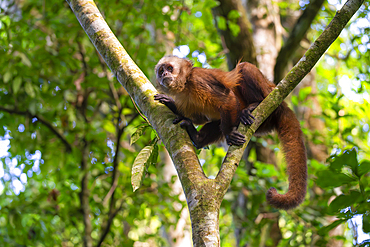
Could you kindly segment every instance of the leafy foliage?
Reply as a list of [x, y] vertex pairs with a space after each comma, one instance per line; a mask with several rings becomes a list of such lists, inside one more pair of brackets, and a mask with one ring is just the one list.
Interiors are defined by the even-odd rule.
[[[117, 246], [134, 246], [144, 242], [152, 246], [170, 246], [169, 241], [163, 233], [175, 228], [182, 208], [187, 206], [172, 189], [173, 181], [165, 178], [163, 145], [153, 140], [156, 136], [137, 112], [125, 90], [119, 86], [84, 33], [66, 2], [29, 0], [17, 2], [7, 1], [0, 6], [0, 134], [0, 170], [0, 237], [2, 246], [81, 246], [84, 240], [85, 218], [91, 223], [91, 235], [94, 245]], [[265, 235], [267, 245], [272, 245], [270, 232], [278, 232], [282, 234], [279, 246], [309, 246], [318, 238], [317, 246], [324, 246], [330, 239], [328, 231], [361, 215], [363, 232], [370, 233], [369, 192], [369, 116], [370, 108], [366, 95], [369, 90], [369, 27], [360, 27], [356, 19], [330, 49], [317, 68], [318, 93], [308, 86], [291, 99], [295, 106], [312, 106], [311, 95], [319, 96], [322, 112], [316, 119], [325, 123], [325, 129], [316, 131], [303, 129], [308, 141], [324, 146], [333, 154], [325, 165], [313, 159], [309, 161], [309, 193], [303, 206], [289, 213], [275, 211], [266, 204], [265, 192], [271, 185], [286, 192], [286, 175], [284, 167], [259, 162], [254, 147], [249, 158], [240, 164], [230, 189], [223, 202], [220, 218], [220, 230], [223, 246], [236, 246], [235, 229], [241, 229], [241, 244], [260, 245]], [[218, 3], [214, 0], [198, 1], [124, 1], [96, 1], [105, 19], [134, 60], [153, 82], [153, 67], [158, 59], [180, 45], [187, 45], [190, 51], [188, 55], [197, 61], [197, 54], [206, 54], [207, 60], [203, 65], [226, 69], [224, 52], [220, 38], [214, 26], [211, 9]], [[216, 175], [225, 153], [222, 147], [211, 146], [208, 150], [202, 150], [198, 156], [204, 161], [203, 167], [208, 177]], [[323, 27], [333, 12], [333, 6], [326, 4], [308, 36], [311, 41]], [[229, 12], [228, 20], [218, 21], [219, 27], [230, 25], [235, 36], [240, 32], [236, 23], [239, 12]], [[289, 11], [301, 8], [296, 4], [278, 2], [283, 20]], [[84, 192], [88, 198], [87, 203], [90, 213], [84, 215], [82, 211]], [[358, 19], [368, 17], [369, 3], [365, 3]], [[256, 138], [258, 144], [278, 150], [278, 146]], [[243, 194], [249, 200], [244, 204], [238, 205]], [[336, 216], [337, 220], [328, 223], [327, 216]], [[136, 177], [131, 175], [131, 169], [139, 169]], [[141, 188], [133, 192], [132, 183]], [[350, 81], [350, 89], [342, 86]], [[87, 180], [87, 188], [82, 184]]]

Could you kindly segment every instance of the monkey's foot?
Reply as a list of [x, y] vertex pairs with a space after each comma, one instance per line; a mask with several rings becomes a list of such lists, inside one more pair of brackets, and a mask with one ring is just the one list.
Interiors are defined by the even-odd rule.
[[244, 144], [246, 142], [245, 137], [245, 136], [238, 132], [239, 131], [233, 130], [230, 134], [226, 136], [226, 141], [228, 145], [233, 145], [240, 146]]
[[251, 113], [251, 110], [247, 108], [246, 108], [241, 111], [240, 119], [241, 121], [244, 125], [250, 125], [254, 122], [255, 118]]

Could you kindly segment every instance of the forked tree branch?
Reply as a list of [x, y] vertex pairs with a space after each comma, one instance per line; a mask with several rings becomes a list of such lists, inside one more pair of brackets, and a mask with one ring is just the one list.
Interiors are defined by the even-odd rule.
[[[192, 220], [194, 246], [219, 246], [220, 242], [218, 226], [218, 220], [219, 208], [223, 197], [226, 192], [246, 146], [240, 147], [231, 146], [216, 179], [208, 179], [204, 174], [191, 142], [185, 131], [180, 129], [179, 125], [173, 125], [172, 120], [174, 116], [166, 107], [154, 101], [153, 97], [157, 92], [149, 81], [135, 64], [115, 37], [92, 0], [67, 0], [71, 8], [90, 39], [118, 80], [125, 88], [157, 131], [170, 154], [178, 172], [187, 200]], [[349, 0], [337, 14], [321, 36], [317, 39], [299, 62], [279, 84], [276, 88], [257, 108], [253, 113], [256, 119], [255, 123], [248, 128], [244, 126], [240, 127], [241, 132], [245, 133], [248, 141], [259, 126], [276, 108], [312, 68], [330, 45], [338, 36], [342, 30], [361, 5], [364, 0]]]

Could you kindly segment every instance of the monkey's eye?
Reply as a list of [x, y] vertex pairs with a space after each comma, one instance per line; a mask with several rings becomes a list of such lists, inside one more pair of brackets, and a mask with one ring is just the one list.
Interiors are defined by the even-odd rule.
[[173, 66], [169, 65], [167, 69], [171, 74], [173, 71]]
[[162, 67], [158, 72], [160, 77], [161, 75], [162, 77], [164, 70]]

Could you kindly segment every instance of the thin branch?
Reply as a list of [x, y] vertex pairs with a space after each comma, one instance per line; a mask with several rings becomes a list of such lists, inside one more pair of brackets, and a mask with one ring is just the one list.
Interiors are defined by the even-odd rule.
[[[119, 118], [118, 119], [116, 128], [117, 132], [117, 138], [116, 143], [115, 156], [113, 162], [113, 166], [112, 185], [109, 191], [103, 201], [103, 205], [105, 206], [108, 202], [109, 198], [110, 199], [110, 203], [109, 207], [108, 218], [107, 223], [102, 225], [104, 225], [104, 229], [98, 242], [97, 247], [101, 246], [101, 245], [109, 232], [110, 228], [111, 225], [115, 216], [121, 208], [122, 206], [122, 202], [120, 208], [116, 210], [114, 206], [116, 202], [114, 195], [118, 184], [119, 172], [118, 166], [119, 162], [119, 155], [120, 141], [126, 127], [130, 125], [139, 115], [138, 113], [132, 117], [126, 126], [122, 127], [119, 126]], [[121, 113], [123, 109], [123, 108], [120, 109], [118, 117]]]
[[[81, 60], [83, 65], [83, 72], [84, 70], [86, 77], [88, 74], [88, 67], [86, 62], [84, 50], [82, 44], [78, 38], [76, 41], [78, 45], [79, 49], [79, 52], [81, 56]], [[81, 35], [78, 35], [78, 37], [81, 37]]]
[[113, 222], [113, 220], [118, 213], [118, 212], [122, 210], [123, 206], [123, 204], [125, 200], [122, 200], [120, 206], [117, 210], [115, 210], [108, 214], [107, 226], [105, 227], [97, 245], [97, 247], [100, 247], [102, 244], [105, 238], [108, 234], [111, 226]]
[[119, 96], [116, 89], [115, 89], [114, 85], [112, 81], [110, 81], [108, 82], [111, 93], [112, 94], [115, 101], [115, 103], [119, 110], [120, 109], [122, 108], [119, 98]]
[[42, 116], [37, 114], [32, 114], [30, 111], [26, 110], [27, 111], [22, 111], [15, 109], [11, 109], [4, 107], [0, 106], [0, 111], [4, 111], [10, 113], [10, 114], [14, 114], [26, 116], [30, 118], [37, 118], [41, 124], [42, 123], [44, 125], [58, 137], [62, 142], [66, 148], [66, 149], [69, 154], [72, 150], [72, 146], [71, 145], [62, 134], [61, 134], [57, 128], [56, 128]]
[[117, 91], [114, 86], [113, 81], [109, 79], [107, 67], [104, 61], [98, 52], [96, 50], [96, 52], [98, 56], [100, 65], [103, 71], [108, 78], [109, 83], [108, 81], [110, 91], [115, 101], [117, 107], [120, 109], [122, 108], [121, 105]]
[[84, 174], [82, 178], [81, 185], [81, 190], [79, 195], [80, 197], [81, 210], [82, 212], [84, 224], [84, 233], [83, 237], [84, 247], [92, 247], [93, 245], [93, 240], [91, 235], [92, 231], [91, 219], [90, 218], [91, 211], [89, 202], [90, 192], [88, 188], [89, 178], [89, 170], [88, 161], [87, 159], [89, 154], [88, 150], [88, 142], [85, 140], [83, 140], [83, 144], [81, 158], [81, 172]]
[[274, 80], [276, 83], [280, 81], [284, 74], [284, 72], [287, 66], [288, 62], [296, 51], [301, 41], [309, 29], [314, 19], [321, 8], [322, 4], [323, 4], [324, 0], [312, 0], [306, 7], [306, 8], [295, 24], [288, 38], [279, 52], [276, 62], [274, 70]]
[[116, 143], [115, 156], [113, 162], [113, 168], [112, 181], [112, 185], [109, 191], [103, 201], [103, 205], [105, 206], [110, 198], [111, 198], [111, 203], [109, 211], [112, 207], [112, 201], [114, 201], [114, 196], [113, 198], [114, 192], [118, 184], [118, 176], [119, 170], [116, 168], [118, 168], [119, 158], [119, 152], [120, 142], [124, 129], [119, 127], [119, 117], [122, 111], [122, 109], [121, 107], [118, 113], [116, 129], [116, 138], [117, 136]]
[[119, 126], [118, 120], [116, 128], [117, 132], [117, 138], [116, 143], [115, 156], [113, 162], [113, 167], [112, 184], [111, 188], [106, 196], [103, 201], [103, 205], [105, 205], [108, 201], [110, 197], [110, 202], [108, 215], [108, 219], [104, 227], [104, 229], [102, 234], [97, 245], [99, 247], [103, 242], [109, 232], [112, 221], [116, 214], [114, 212], [117, 210], [114, 210], [115, 198], [114, 199], [115, 190], [118, 184], [119, 172], [118, 168], [119, 160], [118, 161], [119, 155], [119, 149], [120, 145], [119, 145], [122, 135], [123, 131]]
[[118, 184], [118, 175], [119, 171], [118, 169], [119, 159], [119, 155], [120, 141], [126, 127], [130, 125], [139, 115], [137, 112], [130, 120], [127, 124], [126, 126], [121, 127], [119, 126], [119, 122], [118, 120], [117, 127], [117, 136], [116, 145], [115, 156], [113, 162], [113, 169], [112, 184], [111, 188], [107, 194], [103, 201], [103, 205], [105, 205], [112, 196], [111, 202], [111, 205], [110, 210], [112, 207], [112, 202], [114, 199], [114, 192]]
[[287, 96], [311, 70], [332, 43], [334, 42], [351, 18], [361, 6], [364, 0], [349, 0], [336, 14], [334, 18], [323, 32], [311, 46], [300, 60], [285, 77], [257, 108], [252, 113], [255, 117], [255, 122], [249, 127], [240, 125], [239, 129], [241, 133], [246, 134], [247, 143], [241, 147], [231, 146], [222, 165], [216, 180], [221, 182], [224, 186], [225, 192], [232, 178], [229, 173], [234, 174], [237, 167], [247, 144], [254, 133], [263, 122], [281, 103]]

